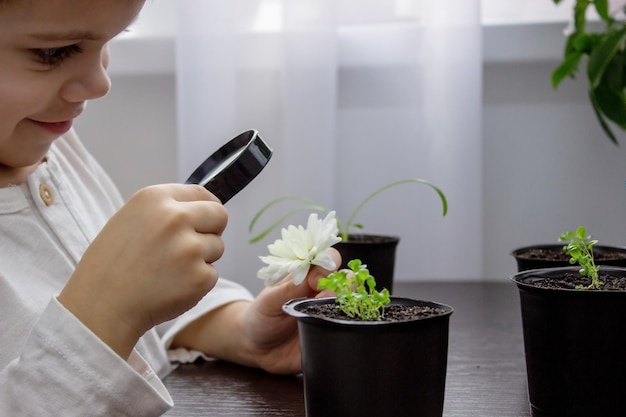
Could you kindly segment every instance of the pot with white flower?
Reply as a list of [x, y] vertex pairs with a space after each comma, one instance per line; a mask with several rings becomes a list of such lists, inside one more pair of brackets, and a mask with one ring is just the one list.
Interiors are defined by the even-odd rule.
[[[341, 253], [343, 261], [341, 268], [346, 268], [348, 260], [358, 258], [362, 260], [367, 266], [372, 275], [377, 277], [377, 291], [386, 288], [392, 293], [396, 254], [396, 250], [400, 237], [381, 234], [354, 233], [353, 229], [362, 230], [364, 225], [356, 222], [356, 216], [370, 200], [385, 190], [404, 184], [414, 183], [427, 185], [436, 191], [442, 202], [444, 217], [447, 213], [447, 200], [440, 188], [428, 181], [417, 178], [410, 178], [393, 182], [380, 187], [370, 194], [356, 206], [345, 222], [336, 219], [340, 240], [335, 244], [335, 248]], [[289, 195], [273, 199], [261, 208], [252, 219], [249, 225], [249, 231], [252, 232], [260, 219], [269, 209], [276, 205], [291, 202], [296, 202], [301, 205], [292, 208], [263, 231], [250, 239], [250, 243], [255, 243], [266, 237], [269, 233], [280, 226], [288, 218], [294, 214], [304, 210], [308, 211], [313, 210], [320, 213], [326, 214], [332, 211], [317, 201], [306, 197]]]
[[[405, 416], [442, 417], [447, 362], [449, 323], [452, 307], [439, 303], [391, 296], [387, 289], [377, 290], [375, 279], [365, 265], [358, 259], [348, 260], [349, 270], [343, 269], [319, 280], [319, 288], [334, 291], [337, 297], [291, 300], [282, 307], [284, 311], [297, 319], [301, 346], [306, 416], [311, 417], [340, 416], [344, 417]], [[325, 250], [338, 241], [336, 221], [332, 211], [321, 222], [314, 213], [309, 216], [307, 228], [290, 226], [282, 231], [282, 239], [269, 246], [271, 256], [260, 257], [267, 265], [259, 270], [259, 277], [265, 279], [266, 286], [278, 282], [290, 273], [296, 285], [302, 283], [311, 263], [333, 271], [336, 266]]]

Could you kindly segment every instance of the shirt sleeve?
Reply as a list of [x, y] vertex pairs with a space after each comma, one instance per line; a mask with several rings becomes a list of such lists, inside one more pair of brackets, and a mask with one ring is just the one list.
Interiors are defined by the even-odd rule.
[[62, 416], [66, 417], [103, 416], [160, 416], [173, 406], [172, 399], [160, 380], [148, 364], [137, 351], [133, 351], [128, 361], [124, 360], [102, 342], [54, 298], [50, 302], [26, 341], [20, 356], [9, 363], [0, 374], [0, 416]]
[[174, 363], [187, 363], [192, 362], [199, 358], [210, 359], [200, 352], [181, 348], [173, 350], [169, 348], [175, 335], [190, 323], [207, 313], [231, 302], [245, 300], [249, 301], [253, 299], [253, 295], [244, 287], [232, 281], [226, 279], [220, 278], [213, 289], [203, 297], [203, 299], [194, 307], [175, 319], [157, 326], [157, 330], [167, 351], [169, 360]]

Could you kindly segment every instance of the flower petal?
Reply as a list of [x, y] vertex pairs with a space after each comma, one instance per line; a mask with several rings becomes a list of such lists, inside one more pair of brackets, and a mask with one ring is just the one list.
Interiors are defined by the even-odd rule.
[[319, 220], [317, 213], [312, 213], [307, 220], [307, 228], [291, 225], [281, 230], [281, 238], [268, 246], [270, 256], [261, 256], [260, 259], [268, 265], [259, 270], [257, 276], [265, 281], [265, 285], [272, 285], [281, 280], [291, 272], [293, 281], [297, 285], [304, 281], [311, 264], [319, 265], [328, 270], [334, 270], [336, 266], [330, 255], [326, 254], [326, 249], [342, 240], [337, 236], [338, 229], [334, 211], [328, 213], [323, 220]]
[[292, 279], [295, 285], [299, 285], [300, 284], [304, 281], [309, 270], [310, 264], [308, 263], [302, 262], [292, 273]]
[[323, 252], [318, 254], [312, 262], [312, 264], [319, 266], [327, 270], [334, 270], [338, 267], [334, 261], [330, 255], [326, 252]]

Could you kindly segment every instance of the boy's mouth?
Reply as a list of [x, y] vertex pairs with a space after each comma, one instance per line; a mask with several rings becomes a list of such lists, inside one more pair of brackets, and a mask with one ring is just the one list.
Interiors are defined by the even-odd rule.
[[72, 125], [72, 119], [68, 120], [59, 122], [43, 122], [30, 119], [34, 124], [54, 134], [61, 135], [65, 133], [71, 129]]

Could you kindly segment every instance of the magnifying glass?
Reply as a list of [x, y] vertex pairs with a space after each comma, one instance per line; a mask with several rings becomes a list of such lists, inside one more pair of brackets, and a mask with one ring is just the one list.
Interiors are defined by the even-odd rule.
[[187, 184], [197, 184], [201, 185], [214, 194], [224, 204], [251, 182], [261, 171], [269, 161], [273, 151], [262, 139], [257, 130], [249, 130], [233, 138], [210, 156], [197, 168], [185, 182]]

